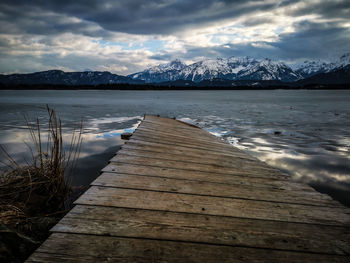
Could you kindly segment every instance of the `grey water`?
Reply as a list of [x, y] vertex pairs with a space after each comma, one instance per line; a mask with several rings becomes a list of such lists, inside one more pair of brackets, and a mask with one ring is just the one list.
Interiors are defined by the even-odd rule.
[[83, 144], [79, 161], [75, 174], [74, 184], [86, 186], [99, 175], [99, 171], [118, 150], [123, 143], [119, 135], [126, 131], [134, 131], [144, 114], [158, 114], [164, 116], [173, 117], [194, 123], [272, 166], [277, 168], [290, 175], [292, 180], [307, 183], [320, 192], [326, 193], [350, 208], [350, 90], [324, 90], [320, 91], [300, 90], [209, 91], [95, 91], [0, 91], [0, 142], [20, 163], [30, 156], [24, 142], [31, 142], [23, 115], [26, 114], [31, 121], [38, 117], [44, 127], [47, 120], [45, 109], [46, 104], [54, 108], [62, 120], [67, 141], [75, 125], [83, 119], [84, 125]]

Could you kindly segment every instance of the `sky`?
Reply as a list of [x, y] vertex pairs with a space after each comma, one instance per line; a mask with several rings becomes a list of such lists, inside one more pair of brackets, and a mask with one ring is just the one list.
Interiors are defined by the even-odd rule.
[[148, 67], [168, 62], [174, 59], [180, 59], [188, 64], [208, 58], [239, 56], [249, 56], [257, 58], [269, 58], [295, 64], [307, 60], [331, 60], [350, 51], [350, 0], [285, 0], [281, 1], [269, 0], [146, 0], [77, 0], [73, 1], [59, 0], [0, 0], [0, 73], [6, 74], [15, 73], [26, 73], [54, 69], [60, 69], [66, 71], [81, 71], [88, 70], [109, 71], [117, 74], [126, 75], [140, 71]]

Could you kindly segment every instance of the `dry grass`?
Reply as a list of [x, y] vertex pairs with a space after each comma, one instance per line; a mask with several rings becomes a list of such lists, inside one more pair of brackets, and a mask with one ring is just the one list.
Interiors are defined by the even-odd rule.
[[65, 209], [65, 202], [69, 199], [72, 192], [71, 180], [73, 171], [79, 156], [82, 139], [82, 122], [73, 132], [67, 152], [64, 149], [65, 144], [63, 140], [61, 120], [56, 115], [55, 111], [47, 106], [47, 111], [49, 119], [47, 134], [47, 140], [43, 143], [43, 133], [38, 119], [33, 123], [29, 122], [26, 117], [28, 127], [34, 147], [31, 147], [27, 144], [31, 153], [31, 160], [25, 165], [19, 165], [6, 151], [3, 146], [0, 146], [0, 161], [7, 166], [7, 171], [0, 175], [0, 221], [7, 225], [18, 229], [22, 225], [27, 225], [32, 218], [56, 215]]

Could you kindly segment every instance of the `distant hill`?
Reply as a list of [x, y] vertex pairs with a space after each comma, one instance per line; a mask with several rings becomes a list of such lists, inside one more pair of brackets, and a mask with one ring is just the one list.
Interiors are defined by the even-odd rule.
[[67, 85], [71, 86], [78, 85], [89, 85], [112, 84], [118, 84], [122, 83], [135, 84], [143, 84], [145, 81], [132, 79], [128, 77], [118, 75], [107, 72], [92, 71], [78, 72], [64, 72], [60, 70], [51, 70], [47, 71], [39, 72], [27, 74], [22, 74], [0, 75], [0, 83], [7, 85], [40, 85], [44, 84], [55, 85]]
[[299, 74], [305, 79], [313, 76], [314, 75], [321, 73], [327, 73], [333, 71], [333, 70], [341, 68], [349, 64], [350, 64], [350, 53], [346, 53], [339, 58], [332, 62], [326, 62], [318, 60], [316, 61], [305, 61], [301, 64], [294, 65], [294, 70]]
[[326, 73], [320, 73], [312, 76], [306, 79], [301, 80], [297, 82], [297, 84], [306, 85], [316, 84], [327, 85], [349, 84], [350, 84], [350, 64], [345, 66], [338, 68]]

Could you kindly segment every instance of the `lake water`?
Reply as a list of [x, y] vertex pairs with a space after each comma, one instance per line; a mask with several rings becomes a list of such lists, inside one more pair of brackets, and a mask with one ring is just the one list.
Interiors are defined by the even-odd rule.
[[23, 114], [27, 114], [30, 120], [38, 117], [43, 125], [47, 122], [45, 107], [47, 103], [57, 111], [68, 134], [80, 120], [84, 120], [83, 144], [74, 182], [77, 185], [88, 185], [98, 174], [123, 143], [119, 135], [125, 131], [133, 131], [145, 113], [179, 118], [197, 124], [215, 135], [223, 137], [235, 146], [290, 175], [293, 180], [305, 182], [321, 192], [326, 193], [350, 207], [350, 91], [341, 90], [331, 91], [283, 90], [264, 91], [199, 91], [0, 91], [0, 143], [20, 162], [30, 154], [23, 142], [30, 141]]

